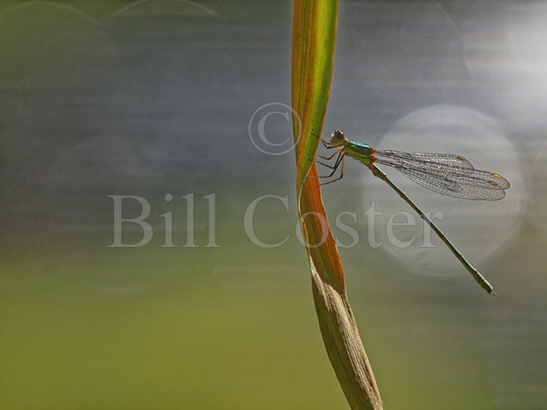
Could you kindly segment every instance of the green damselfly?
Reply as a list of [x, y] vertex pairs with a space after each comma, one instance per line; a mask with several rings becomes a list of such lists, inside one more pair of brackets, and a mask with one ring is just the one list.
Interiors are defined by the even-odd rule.
[[340, 175], [335, 179], [323, 183], [323, 185], [337, 181], [343, 177], [344, 169], [344, 163], [346, 156], [352, 157], [367, 166], [375, 176], [383, 180], [404, 200], [413, 208], [424, 221], [428, 223], [435, 232], [473, 277], [480, 286], [490, 294], [496, 295], [492, 286], [465, 258], [446, 236], [435, 224], [400, 188], [396, 186], [376, 164], [388, 165], [396, 169], [412, 181], [432, 191], [445, 195], [463, 199], [482, 200], [499, 200], [505, 197], [505, 191], [510, 185], [508, 181], [498, 174], [486, 171], [475, 169], [471, 163], [463, 157], [458, 155], [437, 153], [410, 153], [390, 150], [378, 151], [366, 144], [348, 140], [341, 130], [335, 130], [330, 141], [320, 140], [327, 149], [337, 149], [332, 156], [317, 156], [327, 161], [334, 159], [334, 165], [318, 161], [317, 162], [332, 169], [331, 173], [319, 178], [332, 178], [340, 168]]

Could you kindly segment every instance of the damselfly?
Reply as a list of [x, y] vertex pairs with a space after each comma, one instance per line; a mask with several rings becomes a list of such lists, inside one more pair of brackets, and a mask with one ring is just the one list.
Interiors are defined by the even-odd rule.
[[331, 173], [319, 178], [332, 178], [340, 168], [340, 175], [336, 178], [323, 184], [329, 184], [342, 178], [344, 171], [344, 163], [346, 156], [352, 157], [367, 166], [375, 176], [383, 180], [427, 222], [439, 237], [458, 259], [481, 287], [491, 294], [496, 295], [492, 286], [465, 258], [434, 223], [400, 188], [396, 186], [376, 164], [387, 165], [393, 167], [414, 182], [432, 191], [445, 195], [463, 199], [482, 200], [501, 200], [505, 195], [505, 191], [510, 185], [508, 181], [498, 174], [486, 171], [475, 169], [469, 161], [458, 155], [435, 153], [410, 153], [390, 150], [378, 151], [366, 144], [348, 140], [341, 130], [335, 130], [329, 142], [320, 139], [327, 149], [337, 149], [332, 156], [317, 156], [328, 161], [335, 158], [333, 165], [317, 161], [322, 165], [332, 169]]

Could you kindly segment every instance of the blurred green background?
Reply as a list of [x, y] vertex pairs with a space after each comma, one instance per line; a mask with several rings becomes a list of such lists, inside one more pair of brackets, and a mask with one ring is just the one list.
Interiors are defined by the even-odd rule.
[[[306, 251], [297, 238], [294, 152], [278, 155], [291, 129], [282, 114], [290, 100], [291, 2], [243, 1], [0, 1], [0, 409], [342, 409], [348, 407], [324, 350], [311, 295]], [[547, 281], [545, 277], [547, 230], [546, 194], [547, 6], [544, 2], [452, 2], [343, 1], [340, 5], [339, 33], [333, 85], [324, 134], [342, 127], [350, 137], [381, 149], [458, 153], [465, 156], [478, 168], [499, 172], [513, 183], [504, 200], [494, 203], [456, 200], [428, 192], [393, 172], [388, 173], [426, 212], [442, 212], [441, 228], [494, 286], [499, 297], [487, 296], [435, 237], [434, 248], [420, 246], [426, 239], [422, 225], [393, 228], [398, 241], [415, 240], [404, 248], [389, 238], [387, 222], [397, 212], [410, 212], [410, 208], [360, 164], [347, 164], [344, 180], [323, 188], [325, 202], [345, 267], [349, 297], [387, 409], [540, 409], [547, 403]], [[150, 205], [151, 242], [137, 247], [114, 247], [114, 195], [140, 196]], [[138, 244], [144, 233], [136, 223], [123, 224], [124, 244]], [[135, 218], [143, 211], [136, 199], [123, 201], [123, 217]], [[271, 146], [259, 139], [259, 120], [272, 113], [263, 124]], [[372, 220], [365, 215], [372, 207], [383, 214]], [[358, 244], [342, 223], [358, 234]], [[172, 235], [173, 246], [166, 246], [165, 236]], [[262, 198], [251, 216], [252, 202]], [[164, 227], [170, 217], [172, 232]]]

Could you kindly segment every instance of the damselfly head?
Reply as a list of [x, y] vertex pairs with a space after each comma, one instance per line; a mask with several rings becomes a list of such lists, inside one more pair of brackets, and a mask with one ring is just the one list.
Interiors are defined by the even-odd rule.
[[340, 146], [345, 144], [347, 140], [342, 130], [334, 130], [334, 132], [331, 136], [331, 144], [335, 145]]

